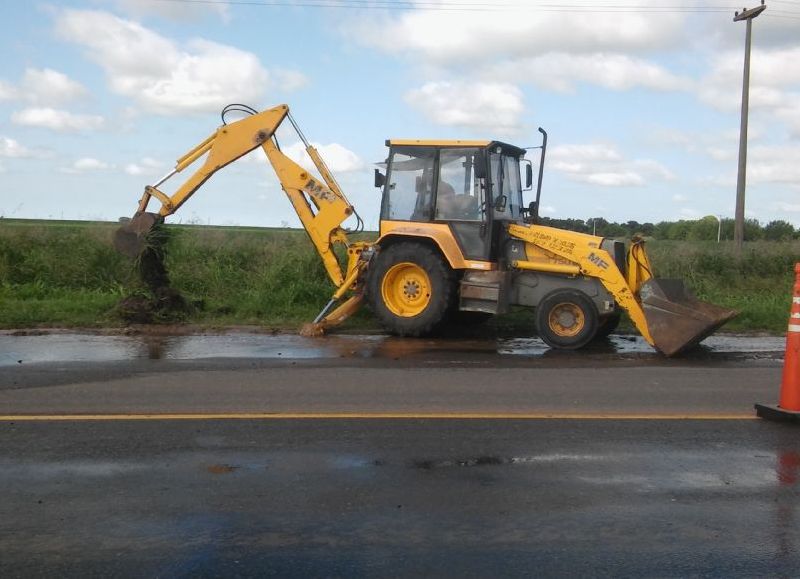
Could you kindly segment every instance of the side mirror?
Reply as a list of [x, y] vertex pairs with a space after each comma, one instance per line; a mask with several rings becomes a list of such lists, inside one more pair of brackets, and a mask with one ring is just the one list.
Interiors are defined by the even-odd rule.
[[374, 171], [374, 186], [377, 188], [382, 188], [385, 183], [386, 177], [376, 168]]
[[526, 165], [525, 190], [530, 190], [532, 187], [533, 173], [532, 164], [529, 160], [526, 161]]
[[486, 159], [484, 154], [480, 153], [475, 155], [474, 161], [474, 165], [475, 177], [479, 179], [486, 178], [487, 174]]

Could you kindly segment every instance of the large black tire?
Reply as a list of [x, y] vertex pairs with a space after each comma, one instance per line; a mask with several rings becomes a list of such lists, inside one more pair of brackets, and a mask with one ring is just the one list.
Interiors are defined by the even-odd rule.
[[384, 327], [392, 334], [403, 336], [422, 336], [434, 332], [444, 321], [454, 299], [456, 286], [454, 272], [436, 251], [424, 244], [410, 241], [396, 243], [380, 251], [370, 265], [367, 283], [367, 300], [373, 312]]
[[600, 321], [599, 327], [594, 339], [598, 340], [606, 338], [616, 330], [621, 320], [622, 316], [621, 312], [618, 311], [609, 315]]
[[578, 290], [565, 289], [552, 291], [541, 301], [536, 310], [536, 324], [539, 335], [545, 343], [554, 348], [565, 349], [578, 349], [589, 343], [596, 335], [599, 325], [599, 318], [596, 306], [587, 295]]

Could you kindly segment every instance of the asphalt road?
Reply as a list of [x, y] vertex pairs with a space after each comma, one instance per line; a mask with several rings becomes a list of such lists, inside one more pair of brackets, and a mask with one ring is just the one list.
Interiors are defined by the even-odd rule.
[[232, 577], [486, 576], [796, 576], [800, 563], [800, 430], [753, 418], [753, 402], [776, 402], [782, 364], [775, 356], [700, 356], [675, 360], [621, 356], [600, 352], [543, 357], [507, 356], [472, 348], [449, 348], [411, 355], [311, 358], [292, 357], [25, 363], [0, 367], [0, 576]]

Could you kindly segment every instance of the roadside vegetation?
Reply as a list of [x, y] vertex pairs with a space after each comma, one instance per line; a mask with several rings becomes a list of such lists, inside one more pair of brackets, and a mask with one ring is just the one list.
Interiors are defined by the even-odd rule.
[[[170, 225], [168, 231], [166, 266], [173, 286], [182, 294], [190, 306], [177, 314], [157, 321], [190, 323], [208, 327], [234, 325], [255, 325], [276, 329], [294, 329], [313, 318], [330, 297], [332, 288], [318, 257], [303, 230]], [[115, 251], [111, 242], [117, 223], [36, 221], [0, 219], [0, 328], [125, 326], [122, 300], [145, 291], [132, 262]], [[755, 241], [746, 243], [743, 258], [737, 259], [729, 242], [654, 240], [647, 245], [657, 276], [683, 279], [703, 299], [741, 310], [741, 315], [725, 327], [730, 330], [784, 332], [788, 313], [795, 261], [800, 261], [800, 241]], [[362, 329], [377, 327], [366, 308], [345, 326]], [[516, 326], [520, 321], [511, 318], [504, 322]]]

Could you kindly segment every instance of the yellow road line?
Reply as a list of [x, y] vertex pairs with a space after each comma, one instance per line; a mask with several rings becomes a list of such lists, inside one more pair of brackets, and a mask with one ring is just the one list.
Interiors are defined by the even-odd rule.
[[550, 413], [426, 413], [378, 412], [314, 412], [304, 413], [283, 412], [279, 413], [185, 413], [123, 414], [38, 414], [0, 415], [0, 422], [96, 421], [144, 421], [167, 420], [315, 420], [338, 419], [384, 419], [473, 420], [477, 419], [490, 420], [750, 420], [758, 418], [753, 414], [612, 414]]

